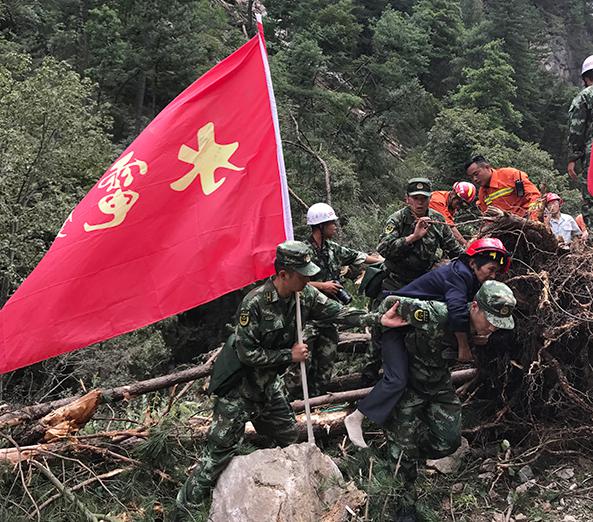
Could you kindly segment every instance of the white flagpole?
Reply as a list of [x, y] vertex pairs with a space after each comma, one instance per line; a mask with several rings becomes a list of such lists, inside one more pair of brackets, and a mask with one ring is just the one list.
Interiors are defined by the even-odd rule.
[[[301, 378], [305, 408], [307, 428], [308, 442], [315, 444], [314, 434], [312, 424], [310, 407], [306, 365], [302, 360], [300, 364]], [[297, 337], [297, 341], [300, 345], [303, 341], [302, 323], [300, 301], [300, 293], [296, 292], [296, 317]]]
[[256, 14], [256, 17], [260, 50], [265, 72], [273, 124], [274, 128], [277, 147], [276, 153], [281, 184], [285, 231], [287, 240], [294, 239], [288, 186], [284, 161], [278, 114], [266, 49], [263, 34], [262, 18], [260, 14]]
[[[279, 122], [275, 98], [272, 83], [268, 60], [263, 37], [262, 18], [259, 13], [255, 15], [258, 27], [260, 50], [265, 71], [273, 123], [275, 132], [277, 147], [277, 158], [281, 179], [285, 230], [287, 239], [293, 239], [293, 232], [289, 198], [288, 187], [283, 156]], [[300, 367], [307, 426], [308, 442], [315, 443], [314, 435], [312, 426], [306, 368], [305, 362], [301, 362]], [[300, 301], [300, 295], [297, 291], [296, 296], [296, 314], [297, 342], [302, 344], [303, 340], [302, 323]]]

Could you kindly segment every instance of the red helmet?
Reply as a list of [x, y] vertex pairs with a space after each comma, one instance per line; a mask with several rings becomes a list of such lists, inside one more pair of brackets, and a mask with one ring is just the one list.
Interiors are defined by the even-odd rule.
[[561, 205], [563, 204], [563, 200], [558, 194], [549, 192], [545, 194], [545, 203], [547, 204], [553, 201], [559, 201], [560, 206]]
[[476, 197], [477, 192], [476, 188], [473, 184], [469, 182], [461, 181], [454, 184], [452, 188], [456, 195], [464, 201], [469, 204], [473, 202]]
[[470, 257], [482, 254], [484, 254], [492, 257], [493, 261], [497, 262], [502, 267], [502, 271], [506, 273], [509, 269], [511, 260], [508, 252], [501, 241], [496, 238], [489, 238], [487, 237], [476, 240], [469, 244], [465, 252]]

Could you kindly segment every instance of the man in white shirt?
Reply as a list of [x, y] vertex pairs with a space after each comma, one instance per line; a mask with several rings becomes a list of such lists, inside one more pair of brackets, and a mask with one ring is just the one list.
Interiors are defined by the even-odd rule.
[[545, 196], [545, 200], [544, 223], [548, 225], [560, 241], [561, 239], [564, 244], [570, 244], [575, 237], [580, 237], [582, 233], [575, 220], [572, 216], [560, 212], [560, 208], [563, 203], [562, 198], [557, 194], [548, 192]]

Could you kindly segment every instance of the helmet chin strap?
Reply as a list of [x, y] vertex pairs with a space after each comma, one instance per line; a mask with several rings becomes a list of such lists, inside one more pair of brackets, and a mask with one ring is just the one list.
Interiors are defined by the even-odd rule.
[[323, 245], [325, 240], [325, 235], [324, 231], [325, 223], [322, 223], [318, 225], [314, 225], [312, 234], [315, 239], [315, 236], [314, 231], [316, 227], [319, 231], [320, 235], [320, 240], [319, 247], [320, 249]]

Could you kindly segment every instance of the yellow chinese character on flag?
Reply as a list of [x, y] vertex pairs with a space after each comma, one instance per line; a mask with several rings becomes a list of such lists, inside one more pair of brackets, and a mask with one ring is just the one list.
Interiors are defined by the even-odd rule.
[[134, 151], [131, 151], [121, 158], [109, 169], [110, 174], [101, 180], [99, 184], [99, 188], [105, 188], [108, 192], [119, 189], [123, 187], [127, 187], [133, 182], [134, 178], [132, 171], [132, 167], [137, 167], [139, 174], [144, 175], [147, 171], [147, 166], [146, 162], [140, 160], [128, 161], [133, 157]]
[[99, 182], [98, 188], [104, 188], [109, 194], [100, 199], [98, 203], [99, 210], [103, 213], [112, 217], [110, 221], [94, 224], [84, 223], [84, 230], [87, 232], [115, 227], [121, 224], [125, 219], [127, 214], [139, 198], [139, 193], [132, 190], [122, 190], [122, 186], [125, 188], [129, 187], [134, 181], [134, 176], [133, 169], [137, 169], [137, 172], [142, 175], [146, 174], [148, 170], [147, 162], [137, 159], [132, 160], [135, 151], [131, 151], [115, 162], [109, 170], [109, 174]]
[[209, 195], [220, 187], [227, 178], [224, 177], [215, 182], [214, 173], [217, 168], [225, 168], [236, 171], [242, 171], [243, 167], [238, 167], [229, 162], [230, 157], [234, 154], [239, 146], [238, 142], [227, 144], [220, 144], [216, 142], [214, 132], [214, 124], [209, 122], [198, 130], [197, 136], [198, 142], [198, 151], [184, 144], [179, 148], [178, 158], [186, 163], [193, 164], [193, 168], [182, 177], [170, 185], [174, 191], [184, 191], [200, 174], [201, 187], [205, 195]]

